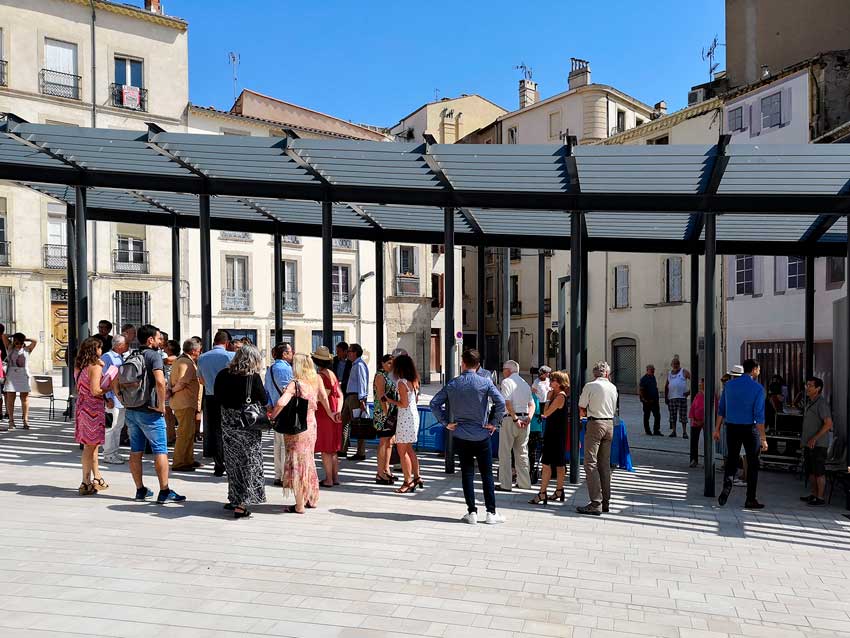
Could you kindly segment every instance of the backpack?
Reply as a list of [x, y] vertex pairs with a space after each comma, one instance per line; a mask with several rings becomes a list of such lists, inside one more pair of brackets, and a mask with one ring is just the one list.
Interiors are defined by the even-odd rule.
[[149, 407], [151, 391], [143, 352], [135, 349], [118, 369], [118, 395], [125, 408], [136, 409]]

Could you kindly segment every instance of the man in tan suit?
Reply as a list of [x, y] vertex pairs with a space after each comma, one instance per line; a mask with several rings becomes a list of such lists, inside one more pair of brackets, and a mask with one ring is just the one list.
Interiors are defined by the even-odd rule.
[[170, 405], [178, 424], [172, 463], [172, 471], [184, 471], [191, 472], [202, 465], [194, 459], [194, 441], [197, 416], [201, 408], [201, 389], [196, 363], [201, 351], [201, 343], [193, 338], [183, 342], [181, 355], [174, 361], [171, 374]]

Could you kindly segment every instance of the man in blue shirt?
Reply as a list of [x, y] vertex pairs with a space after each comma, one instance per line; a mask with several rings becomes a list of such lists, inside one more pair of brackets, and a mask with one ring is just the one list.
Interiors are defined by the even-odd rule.
[[[506, 404], [501, 394], [490, 378], [480, 372], [480, 353], [473, 349], [464, 352], [461, 359], [461, 375], [452, 380], [437, 393], [430, 403], [431, 410], [436, 419], [453, 433], [454, 448], [460, 460], [463, 489], [468, 511], [461, 521], [470, 524], [477, 524], [478, 520], [474, 489], [474, 464], [477, 462], [482, 483], [487, 514], [486, 524], [504, 523], [504, 518], [496, 512], [495, 490], [492, 468], [491, 436], [497, 429], [506, 411]], [[494, 409], [488, 409], [491, 401]]]
[[219, 372], [228, 366], [236, 353], [229, 350], [230, 336], [226, 331], [220, 330], [215, 333], [212, 349], [200, 355], [197, 362], [200, 380], [204, 387], [204, 433], [203, 452], [205, 457], [212, 457], [214, 461], [214, 476], [223, 476], [225, 471], [221, 433], [221, 406], [219, 402], [214, 396], [214, 387], [215, 379]]
[[[275, 405], [288, 384], [292, 380], [293, 372], [291, 364], [294, 354], [291, 344], [285, 342], [274, 346], [272, 353], [275, 362], [266, 371], [264, 386], [268, 397], [268, 405], [271, 407]], [[273, 446], [274, 458], [274, 486], [282, 486], [283, 467], [285, 460], [285, 443], [283, 434], [274, 431], [274, 442]]]
[[[103, 461], [108, 464], [123, 464], [126, 460], [119, 452], [121, 435], [125, 421], [125, 409], [114, 392], [110, 389], [105, 396], [107, 413], [112, 414], [112, 427], [106, 430], [103, 448]], [[104, 375], [112, 367], [120, 367], [124, 361], [124, 355], [128, 350], [128, 345], [124, 336], [119, 334], [114, 337], [110, 337], [111, 349], [102, 354], [101, 359], [104, 364], [103, 371]]]
[[[363, 351], [361, 346], [356, 343], [351, 343], [348, 350], [348, 358], [351, 363], [351, 368], [347, 383], [344, 387], [344, 398], [342, 410], [343, 438], [341, 451], [347, 454], [351, 433], [351, 422], [355, 416], [355, 411], [359, 411], [358, 416], [367, 414], [366, 402], [368, 397], [369, 387], [369, 373], [368, 366], [362, 358]], [[353, 455], [348, 460], [365, 460], [365, 439], [358, 439], [357, 453]]]
[[741, 446], [745, 448], [747, 464], [747, 493], [745, 505], [746, 509], [761, 509], [765, 506], [756, 499], [759, 465], [759, 440], [761, 452], [766, 452], [768, 448], [765, 432], [765, 390], [756, 380], [760, 373], [759, 363], [751, 358], [743, 362], [744, 374], [727, 382], [720, 398], [714, 436], [715, 441], [720, 441], [720, 428], [726, 422], [727, 459], [725, 467], [723, 488], [718, 500], [721, 506], [725, 505], [732, 490]]

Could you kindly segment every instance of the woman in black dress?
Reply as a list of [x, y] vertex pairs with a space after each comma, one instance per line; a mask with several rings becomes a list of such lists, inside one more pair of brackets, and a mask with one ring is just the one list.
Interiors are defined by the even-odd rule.
[[557, 478], [556, 490], [550, 498], [564, 502], [564, 488], [566, 457], [566, 448], [568, 429], [568, 413], [569, 407], [567, 398], [570, 390], [570, 384], [569, 375], [563, 371], [554, 371], [550, 375], [551, 389], [548, 405], [542, 416], [546, 419], [543, 437], [543, 447], [541, 460], [542, 474], [539, 492], [529, 503], [547, 505], [549, 497], [546, 491], [554, 470]]

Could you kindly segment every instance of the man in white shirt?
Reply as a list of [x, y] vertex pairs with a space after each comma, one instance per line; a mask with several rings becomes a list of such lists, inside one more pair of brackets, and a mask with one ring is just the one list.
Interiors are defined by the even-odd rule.
[[581, 417], [588, 417], [584, 441], [584, 464], [587, 486], [590, 502], [585, 506], [577, 507], [577, 512], [597, 516], [609, 511], [609, 506], [611, 493], [610, 484], [611, 477], [610, 460], [614, 421], [618, 395], [617, 388], [609, 381], [610, 367], [606, 361], [598, 361], [593, 368], [594, 380], [586, 384], [579, 399], [579, 411]]
[[534, 410], [531, 387], [519, 374], [519, 363], [508, 359], [503, 366], [503, 379], [500, 389], [506, 403], [506, 413], [503, 419], [499, 434], [499, 477], [500, 485], [496, 487], [497, 491], [510, 492], [513, 484], [511, 462], [511, 452], [513, 452], [517, 475], [517, 486], [521, 489], [531, 489], [530, 469], [528, 453], [529, 427]]
[[532, 384], [532, 390], [537, 397], [541, 407], [541, 410], [547, 402], [550, 389], [550, 383], [549, 376], [552, 371], [550, 367], [543, 365], [538, 370], [538, 376]]

